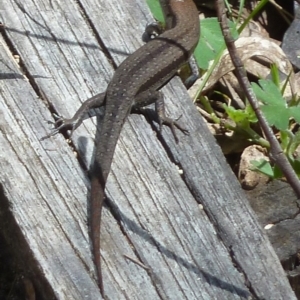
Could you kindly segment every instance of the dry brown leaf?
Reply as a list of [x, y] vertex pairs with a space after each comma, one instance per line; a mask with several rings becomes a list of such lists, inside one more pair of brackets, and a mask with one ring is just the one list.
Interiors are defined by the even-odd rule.
[[[273, 40], [256, 36], [252, 36], [250, 37], [240, 37], [235, 43], [238, 53], [248, 72], [260, 78], [265, 78], [270, 72], [269, 64], [277, 64], [279, 71], [287, 76], [293, 71], [291, 64], [282, 50]], [[211, 88], [216, 82], [226, 74], [234, 70], [228, 51], [226, 50], [220, 61], [220, 62], [214, 70], [203, 90], [204, 92]]]
[[251, 145], [244, 150], [241, 156], [240, 164], [239, 168], [238, 177], [241, 184], [244, 189], [250, 190], [257, 186], [259, 184], [265, 184], [268, 182], [269, 178], [265, 175], [261, 173], [252, 170], [251, 168], [252, 166], [251, 161], [254, 160], [258, 160], [262, 158], [266, 160], [267, 162], [270, 159], [266, 156], [265, 151], [261, 146], [255, 145]]

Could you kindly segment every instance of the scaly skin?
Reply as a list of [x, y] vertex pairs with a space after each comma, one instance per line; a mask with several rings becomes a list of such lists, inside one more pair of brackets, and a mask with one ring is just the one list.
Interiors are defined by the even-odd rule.
[[[98, 283], [102, 295], [104, 295], [100, 258], [100, 235], [101, 213], [105, 195], [104, 191], [118, 139], [124, 123], [132, 108], [147, 105], [154, 102], [159, 102], [162, 106], [162, 98], [158, 90], [164, 86], [175, 74], [182, 65], [187, 62], [196, 47], [200, 34], [199, 18], [197, 9], [192, 0], [160, 0], [166, 18], [166, 31], [140, 48], [123, 61], [114, 74], [112, 79], [107, 88], [106, 93], [97, 95], [88, 100], [81, 106], [72, 119], [60, 119], [55, 123], [62, 122], [60, 126], [49, 135], [57, 133], [63, 127], [72, 127], [72, 131], [81, 124], [85, 112], [91, 108], [105, 106], [105, 112], [100, 131], [100, 137], [96, 143], [95, 159], [92, 171], [91, 186], [91, 206], [90, 221], [91, 237], [94, 259], [97, 271]], [[175, 126], [184, 131], [178, 124], [165, 116], [163, 109], [160, 113], [161, 123], [168, 124], [173, 131]]]

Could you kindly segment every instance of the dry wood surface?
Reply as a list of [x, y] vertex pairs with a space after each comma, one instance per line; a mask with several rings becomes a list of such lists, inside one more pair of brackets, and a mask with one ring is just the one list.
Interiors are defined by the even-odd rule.
[[[2, 0], [0, 4], [0, 21], [6, 26], [0, 42], [2, 56], [0, 62], [0, 133], [1, 233], [10, 244], [18, 260], [23, 277], [32, 281], [38, 299], [102, 299], [96, 284], [88, 234], [89, 167], [93, 153], [96, 118], [88, 120], [73, 133], [71, 146], [62, 134], [44, 141], [39, 140], [52, 129], [47, 120], [53, 120], [52, 111], [70, 118], [82, 102], [93, 95], [104, 91], [117, 65], [142, 44], [141, 37], [146, 25], [153, 20], [144, 0], [65, 0]], [[175, 77], [164, 90], [169, 115], [176, 117], [182, 115], [180, 121], [190, 132], [189, 137], [179, 133], [180, 143], [176, 144], [169, 129], [163, 128], [162, 135], [158, 133], [157, 126], [142, 115], [131, 115], [125, 125], [119, 140], [106, 190], [108, 199], [103, 212], [101, 235], [101, 252], [105, 292], [109, 299], [295, 299], [285, 274], [271, 245], [256, 219], [238, 182], [215, 141], [192, 103], [179, 79]], [[124, 257], [124, 254], [141, 262], [145, 268]]]

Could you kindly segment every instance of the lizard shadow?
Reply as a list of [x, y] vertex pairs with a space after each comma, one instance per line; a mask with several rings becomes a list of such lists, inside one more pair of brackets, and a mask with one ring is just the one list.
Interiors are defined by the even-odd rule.
[[[159, 242], [148, 232], [136, 223], [123, 214], [119, 207], [111, 200], [106, 196], [105, 202], [104, 206], [109, 209], [114, 218], [118, 221], [119, 225], [123, 228], [123, 232], [129, 230], [139, 236], [152, 246], [156, 247], [162, 254], [171, 259], [176, 261], [179, 264], [191, 272], [204, 279], [208, 283], [219, 288], [230, 292], [231, 293], [247, 299], [252, 295], [247, 289], [243, 289], [230, 283], [228, 283], [220, 278], [202, 269], [197, 264], [197, 262], [192, 263], [181, 257], [163, 245]], [[150, 266], [147, 271], [155, 283], [156, 282], [161, 280], [155, 275]], [[126, 230], [122, 224], [122, 223], [126, 225]], [[130, 239], [129, 234], [126, 238]], [[134, 245], [133, 241], [130, 242]]]
[[[196, 261], [191, 262], [181, 257], [163, 245], [153, 237], [153, 236], [134, 221], [128, 218], [112, 200], [106, 195], [104, 203], [104, 207], [106, 207], [117, 221], [122, 228], [122, 231], [126, 234], [127, 229], [128, 230], [136, 234], [152, 246], [158, 249], [158, 251], [167, 257], [175, 261], [183, 267], [201, 278], [210, 285], [214, 286], [246, 299], [253, 296], [247, 288], [247, 283], [245, 279], [245, 289], [225, 281], [219, 277], [208, 272], [202, 269]], [[103, 110], [102, 108], [100, 114], [95, 113], [97, 116], [97, 129], [95, 138], [96, 144], [100, 137], [100, 130], [103, 117]], [[132, 112], [144, 115], [146, 109], [146, 115], [151, 116], [151, 121], [157, 123], [156, 113], [150, 108], [145, 109]], [[161, 280], [152, 270], [150, 265], [149, 268], [146, 270], [153, 281], [159, 285]], [[90, 201], [90, 192], [87, 196], [88, 204], [88, 217], [90, 218], [91, 215], [89, 199]], [[130, 236], [126, 235], [126, 238], [130, 240]], [[94, 164], [92, 159], [90, 167]], [[93, 156], [95, 155], [95, 149], [94, 147]], [[126, 228], [125, 229], [123, 224], [125, 224]], [[130, 243], [134, 245], [133, 241]]]

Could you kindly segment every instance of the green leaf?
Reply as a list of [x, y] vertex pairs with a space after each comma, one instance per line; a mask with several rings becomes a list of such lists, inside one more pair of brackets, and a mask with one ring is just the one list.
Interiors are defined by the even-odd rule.
[[233, 107], [225, 105], [223, 105], [224, 108], [226, 112], [230, 119], [237, 123], [244, 121], [247, 117], [247, 113], [246, 112], [242, 110], [238, 110]]
[[147, 4], [153, 15], [155, 19], [161, 23], [165, 24], [164, 20], [164, 16], [160, 4], [159, 0], [146, 0], [147, 2]]
[[250, 105], [247, 104], [244, 110], [236, 109], [233, 107], [225, 105], [223, 105], [223, 107], [231, 120], [232, 120], [236, 123], [248, 124], [250, 122], [255, 123], [253, 122], [257, 122], [257, 119], [255, 114]]
[[254, 167], [254, 169], [266, 175], [271, 178], [275, 177], [274, 176], [274, 172], [272, 167], [269, 162], [264, 159], [259, 159], [261, 160], [252, 160], [251, 163]]
[[277, 87], [272, 81], [268, 80], [261, 79], [260, 81], [259, 79], [259, 85], [255, 83], [251, 84], [257, 96], [264, 104], [276, 105], [287, 108], [286, 103], [281, 94], [279, 89]]
[[291, 134], [292, 136], [289, 146], [288, 150], [288, 154], [287, 152], [289, 158], [291, 159], [289, 160], [293, 160], [293, 155], [296, 150], [300, 144], [300, 133], [298, 130], [295, 135]]
[[[217, 18], [207, 18], [201, 21], [201, 36], [198, 44], [195, 50], [194, 54], [199, 67], [204, 70], [207, 70], [210, 61], [215, 59], [219, 52], [225, 48], [225, 43], [220, 26], [219, 22], [218, 22]], [[235, 40], [238, 36], [234, 23], [230, 21], [229, 26], [230, 26], [230, 30]]]
[[290, 132], [287, 130], [283, 130], [279, 132], [281, 133], [280, 134], [281, 146], [284, 152], [287, 152], [288, 147], [290, 143], [291, 137]]
[[280, 106], [273, 105], [270, 105], [266, 106], [262, 106], [261, 109], [265, 116], [266, 116], [268, 123], [272, 126], [274, 125], [277, 129], [281, 130], [285, 130], [288, 129], [289, 119], [290, 115], [287, 109], [284, 109]]
[[261, 160], [255, 160], [251, 161], [251, 163], [254, 167], [254, 169], [271, 178], [274, 179], [282, 178], [283, 175], [282, 172], [278, 166], [276, 164], [273, 168], [270, 163], [264, 159], [259, 159]]
[[249, 105], [248, 101], [246, 104], [245, 111], [246, 115], [247, 113], [247, 117], [250, 123], [256, 123], [258, 121], [255, 113], [251, 105]]
[[291, 117], [293, 117], [296, 122], [299, 123], [300, 123], [300, 107], [298, 104], [297, 106], [289, 107], [289, 112]]
[[270, 68], [271, 72], [272, 81], [279, 89], [280, 87], [280, 77], [278, 68], [276, 64], [271, 64]]
[[265, 116], [270, 126], [274, 126], [280, 130], [284, 130], [288, 129], [289, 119], [291, 117], [290, 112], [285, 101], [276, 85], [272, 81], [266, 80], [259, 80], [259, 85], [255, 83], [252, 83], [252, 87], [257, 97], [264, 105], [261, 106], [261, 109]]

